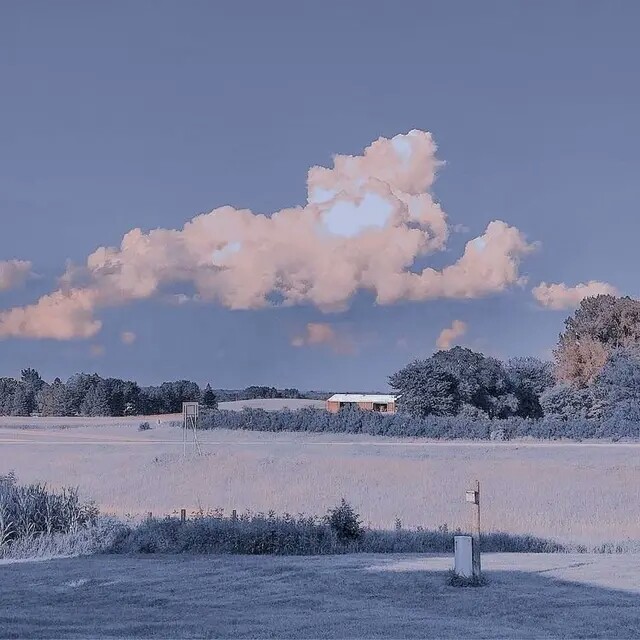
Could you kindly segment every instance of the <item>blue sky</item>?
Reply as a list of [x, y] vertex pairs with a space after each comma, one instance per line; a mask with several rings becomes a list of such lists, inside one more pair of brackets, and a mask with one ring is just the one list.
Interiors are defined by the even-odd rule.
[[[162, 295], [98, 309], [102, 330], [88, 339], [59, 340], [9, 336], [0, 341], [0, 375], [17, 375], [21, 366], [36, 366], [47, 378], [83, 370], [153, 382], [184, 377], [226, 388], [258, 384], [332, 389], [385, 389], [387, 376], [409, 359], [430, 354], [441, 331], [458, 318], [468, 326], [463, 344], [506, 358], [515, 354], [547, 356], [570, 309], [544, 309], [530, 294], [539, 282], [575, 284], [595, 280], [610, 284], [623, 294], [636, 295], [636, 247], [640, 227], [637, 141], [640, 137], [637, 28], [640, 6], [631, 2], [269, 2], [139, 2], [27, 2], [6, 4], [0, 24], [0, 260], [29, 260], [34, 272], [23, 285], [0, 292], [1, 310], [31, 304], [55, 289], [68, 261], [81, 265], [99, 246], [118, 246], [129, 229], [179, 229], [194, 216], [226, 204], [264, 214], [306, 202], [306, 174], [311, 165], [331, 166], [333, 154], [360, 155], [374, 140], [417, 129], [431, 132], [444, 162], [432, 190], [453, 225], [464, 225], [465, 231], [451, 233], [446, 250], [425, 259], [437, 269], [457, 261], [468, 241], [482, 234], [490, 220], [504, 220], [540, 246], [519, 265], [529, 284], [476, 299], [431, 300], [378, 305], [368, 291], [357, 292], [344, 312], [325, 314], [313, 304], [234, 311], [214, 302], [172, 305]], [[327, 324], [350, 348], [336, 348], [328, 340], [293, 347], [291, 339], [305, 334], [307, 324]], [[122, 344], [124, 331], [135, 334], [134, 344]]]

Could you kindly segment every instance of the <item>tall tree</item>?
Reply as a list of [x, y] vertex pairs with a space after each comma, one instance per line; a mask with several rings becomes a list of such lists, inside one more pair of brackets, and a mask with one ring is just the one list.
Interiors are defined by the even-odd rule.
[[457, 413], [461, 404], [458, 380], [441, 365], [431, 359], [425, 360], [416, 360], [391, 376], [389, 380], [391, 387], [400, 394], [398, 405], [399, 409], [415, 417], [425, 417], [429, 415], [453, 415]]
[[206, 407], [210, 409], [217, 409], [218, 404], [216, 396], [212, 389], [210, 384], [208, 383], [202, 396], [202, 404]]
[[24, 386], [25, 395], [23, 409], [27, 412], [23, 415], [29, 415], [36, 410], [36, 397], [45, 384], [38, 371], [32, 368], [26, 368], [21, 371], [21, 381]]
[[449, 350], [436, 352], [431, 359], [455, 377], [458, 383], [458, 387], [462, 404], [476, 408], [491, 417], [506, 417], [515, 413], [518, 407], [518, 401], [514, 393], [509, 375], [500, 361], [463, 347], [456, 346]]
[[627, 347], [613, 350], [608, 360], [595, 380], [593, 387], [593, 395], [601, 404], [602, 413], [605, 418], [619, 417], [636, 421], [640, 420], [640, 350], [635, 347]]
[[560, 335], [558, 345], [554, 353], [556, 361], [556, 377], [560, 380], [579, 386], [590, 385], [602, 369], [613, 349], [640, 345], [640, 301], [626, 297], [620, 298], [609, 295], [601, 295], [584, 299], [574, 314], [565, 320], [565, 331]]
[[52, 384], [44, 386], [38, 394], [37, 399], [38, 410], [45, 416], [65, 416], [74, 415], [73, 404], [66, 387], [59, 378], [56, 378]]
[[13, 415], [15, 401], [14, 398], [18, 391], [18, 382], [12, 378], [0, 378], [0, 415]]
[[106, 386], [103, 381], [98, 384], [91, 387], [85, 396], [80, 406], [80, 414], [88, 416], [106, 416], [110, 415], [110, 411]]
[[16, 416], [29, 416], [33, 410], [35, 399], [32, 400], [26, 386], [23, 382], [18, 382], [13, 393], [12, 402], [11, 415]]
[[103, 382], [103, 379], [97, 374], [92, 374], [80, 373], [72, 376], [67, 380], [66, 387], [71, 415], [82, 413], [82, 405], [86, 396], [92, 388]]
[[521, 417], [540, 418], [544, 414], [540, 402], [540, 396], [554, 384], [553, 369], [551, 363], [542, 361], [533, 357], [519, 357], [510, 359], [506, 367], [514, 393], [518, 400], [518, 408], [517, 412]]

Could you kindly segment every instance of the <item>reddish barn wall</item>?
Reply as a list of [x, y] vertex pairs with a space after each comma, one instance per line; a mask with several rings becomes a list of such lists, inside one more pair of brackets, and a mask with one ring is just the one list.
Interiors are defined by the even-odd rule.
[[[327, 400], [326, 405], [326, 410], [332, 413], [337, 413], [340, 409], [340, 402], [332, 401]], [[362, 403], [357, 403], [359, 408], [363, 410], [374, 410], [374, 402], [360, 402]], [[396, 407], [395, 402], [387, 404], [387, 411], [383, 413], [396, 413]]]

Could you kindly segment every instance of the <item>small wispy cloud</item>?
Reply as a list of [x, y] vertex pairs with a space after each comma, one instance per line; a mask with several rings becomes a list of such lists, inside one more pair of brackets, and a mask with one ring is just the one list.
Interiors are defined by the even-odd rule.
[[324, 345], [329, 347], [335, 352], [341, 354], [351, 354], [355, 353], [355, 345], [351, 339], [344, 335], [339, 333], [334, 327], [327, 323], [307, 323], [304, 334], [295, 336], [291, 339], [291, 345], [298, 348], [308, 346], [320, 346]]
[[105, 355], [106, 351], [105, 347], [101, 345], [92, 345], [90, 348], [90, 354], [94, 357], [101, 357]]
[[457, 339], [465, 335], [467, 331], [467, 324], [460, 320], [454, 320], [451, 326], [442, 330], [437, 339], [436, 344], [437, 348], [441, 350], [447, 350], [454, 344]]
[[137, 335], [133, 332], [129, 331], [125, 331], [121, 333], [121, 342], [126, 345], [130, 345], [134, 344], [137, 338]]

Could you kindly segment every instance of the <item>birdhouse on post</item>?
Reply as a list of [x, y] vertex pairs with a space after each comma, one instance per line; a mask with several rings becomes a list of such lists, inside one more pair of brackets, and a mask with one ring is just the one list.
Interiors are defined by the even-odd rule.
[[461, 577], [477, 579], [481, 579], [480, 540], [480, 485], [477, 480], [475, 489], [465, 491], [465, 502], [475, 506], [472, 524], [472, 536], [456, 536], [454, 549], [455, 557], [454, 571]]

